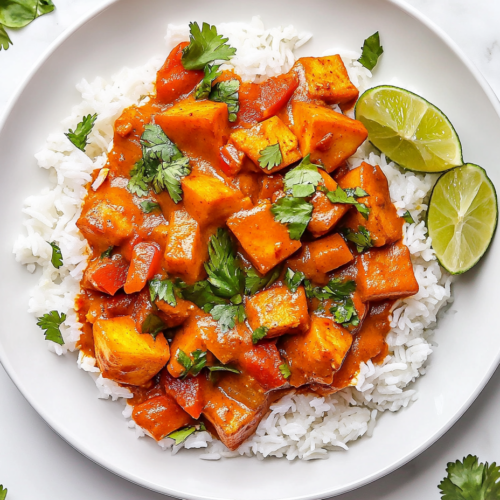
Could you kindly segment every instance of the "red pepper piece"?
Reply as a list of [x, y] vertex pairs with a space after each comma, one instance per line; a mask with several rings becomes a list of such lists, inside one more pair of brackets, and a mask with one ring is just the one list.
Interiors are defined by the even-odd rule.
[[253, 377], [267, 390], [275, 389], [284, 385], [286, 381], [279, 368], [284, 362], [281, 358], [276, 345], [272, 342], [264, 342], [253, 346], [250, 350], [245, 353], [239, 361], [241, 366], [247, 373]]
[[161, 259], [161, 254], [159, 246], [157, 244], [148, 242], [143, 242], [136, 245], [133, 252], [132, 259], [128, 272], [126, 282], [124, 287], [125, 293], [129, 294], [141, 291], [149, 280], [157, 273]]
[[85, 272], [82, 285], [85, 288], [93, 289], [113, 296], [118, 290], [124, 286], [127, 278], [128, 264], [121, 255], [117, 254], [111, 258], [95, 261], [90, 264]]
[[166, 368], [161, 372], [160, 383], [163, 386], [166, 393], [175, 399], [178, 404], [192, 417], [198, 419], [205, 405], [203, 390], [203, 386], [206, 379], [203, 374], [185, 379], [175, 378], [171, 376]]

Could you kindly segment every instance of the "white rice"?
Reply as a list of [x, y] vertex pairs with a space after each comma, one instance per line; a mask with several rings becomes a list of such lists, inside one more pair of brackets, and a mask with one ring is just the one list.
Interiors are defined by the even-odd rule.
[[[432, 338], [438, 312], [451, 298], [451, 277], [438, 265], [422, 219], [435, 176], [403, 172], [394, 164], [379, 156], [366, 142], [349, 161], [352, 168], [364, 161], [381, 167], [389, 181], [391, 197], [401, 215], [408, 209], [416, 222], [404, 226], [405, 242], [411, 251], [416, 279], [420, 287], [418, 294], [398, 303], [392, 315], [391, 330], [387, 337], [390, 353], [381, 365], [362, 364], [355, 386], [326, 397], [291, 393], [274, 404], [254, 435], [233, 452], [206, 432], [195, 433], [178, 447], [168, 437], [157, 444], [175, 453], [182, 448], [207, 448], [200, 458], [211, 460], [242, 455], [270, 456], [307, 459], [327, 458], [329, 450], [347, 449], [347, 443], [372, 433], [379, 411], [396, 411], [416, 400], [418, 395], [411, 383], [425, 373], [426, 363], [433, 349]], [[81, 333], [74, 308], [74, 302], [87, 261], [87, 244], [75, 225], [80, 214], [86, 186], [93, 170], [102, 168], [112, 144], [114, 122], [124, 109], [154, 90], [155, 74], [163, 60], [155, 59], [138, 68], [125, 68], [108, 81], [98, 77], [90, 83], [83, 79], [76, 88], [82, 95], [82, 101], [61, 124], [60, 130], [50, 135], [44, 149], [35, 155], [39, 166], [49, 171], [50, 186], [25, 201], [25, 234], [19, 236], [14, 245], [15, 260], [26, 265], [29, 273], [40, 267], [41, 273], [38, 283], [31, 291], [29, 311], [38, 317], [52, 310], [66, 313], [68, 317], [61, 328], [65, 346], [47, 342], [48, 348], [60, 355], [74, 350]], [[218, 31], [228, 37], [231, 45], [237, 48], [237, 56], [222, 67], [232, 69], [245, 80], [257, 81], [288, 71], [294, 62], [293, 50], [307, 42], [311, 35], [297, 32], [292, 26], [266, 29], [258, 16], [248, 24], [232, 23], [218, 25]], [[79, 353], [77, 366], [94, 377], [99, 397], [125, 400], [131, 397], [129, 390], [101, 376], [95, 360]], [[64, 131], [75, 127], [85, 114], [98, 114], [86, 154], [74, 147], [64, 135]], [[343, 51], [341, 55], [353, 82], [362, 91], [369, 87], [371, 73], [357, 62], [359, 53]], [[188, 38], [188, 27], [168, 25], [167, 50]], [[51, 265], [52, 241], [58, 243], [64, 258], [64, 265], [58, 270]], [[123, 415], [139, 437], [146, 433], [131, 420], [131, 407], [126, 404]], [[324, 55], [338, 53], [334, 49], [325, 51]]]

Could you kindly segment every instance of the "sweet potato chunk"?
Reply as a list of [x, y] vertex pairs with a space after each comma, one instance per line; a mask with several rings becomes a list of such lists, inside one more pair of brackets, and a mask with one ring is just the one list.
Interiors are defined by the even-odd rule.
[[203, 248], [199, 224], [184, 210], [179, 210], [171, 213], [169, 230], [164, 258], [164, 264], [167, 272], [182, 277], [187, 283], [193, 283], [201, 278], [204, 272], [203, 264], [206, 258], [206, 249]]
[[275, 285], [248, 298], [245, 307], [249, 323], [252, 329], [255, 330], [261, 326], [269, 328], [265, 338], [270, 338], [277, 337], [284, 334], [293, 334], [303, 332], [307, 330], [309, 323], [308, 307], [304, 289], [302, 286], [298, 288], [296, 293], [292, 293], [286, 285]]
[[157, 299], [155, 303], [158, 308], [161, 312], [160, 316], [169, 329], [180, 325], [185, 322], [195, 309], [195, 307], [193, 303], [189, 301], [178, 298], [176, 298], [176, 305], [172, 306], [165, 301]]
[[419, 286], [415, 278], [408, 248], [400, 241], [386, 247], [370, 249], [359, 256], [357, 263], [358, 272], [357, 281], [358, 289], [363, 301], [374, 301], [395, 298], [406, 298], [419, 292]]
[[276, 197], [282, 194], [284, 195], [284, 185], [283, 176], [280, 174], [263, 177], [261, 186], [259, 192], [258, 196], [259, 200], [268, 200], [274, 202]]
[[220, 150], [225, 144], [229, 136], [227, 104], [206, 100], [201, 101], [185, 101], [175, 105], [163, 113], [155, 115], [155, 122], [162, 128], [165, 133], [177, 146], [180, 150], [193, 160], [200, 159], [205, 160], [215, 166], [219, 164], [219, 156]]
[[229, 140], [238, 150], [243, 152], [253, 161], [256, 166], [260, 168], [259, 160], [261, 153], [266, 147], [279, 144], [282, 157], [282, 162], [278, 165], [270, 169], [266, 168], [261, 170], [267, 174], [271, 174], [303, 158], [298, 148], [298, 139], [283, 122], [279, 118], [275, 116], [264, 121], [248, 129], [240, 129], [232, 133]]
[[302, 249], [293, 257], [288, 260], [288, 266], [295, 271], [301, 271], [311, 280], [320, 284], [325, 284], [329, 281], [326, 273], [346, 264], [353, 260], [353, 256], [348, 247], [344, 239], [338, 234], [333, 234], [317, 240], [303, 245]]
[[310, 329], [304, 334], [285, 337], [281, 345], [281, 349], [285, 356], [291, 371], [291, 376], [288, 380], [292, 386], [297, 387], [309, 383], [331, 384], [334, 372], [339, 369], [352, 344], [352, 336], [348, 331], [328, 318], [320, 317], [313, 315], [311, 319]]
[[241, 210], [243, 197], [241, 192], [228, 186], [218, 179], [212, 176], [199, 173], [194, 173], [182, 179], [182, 187], [184, 194], [184, 205], [189, 214], [202, 226], [210, 224], [216, 225], [225, 222], [226, 218], [235, 212]]
[[166, 368], [161, 372], [160, 383], [168, 395], [175, 399], [178, 404], [193, 418], [198, 419], [203, 409], [205, 402], [203, 387], [205, 382], [205, 378], [204, 374], [182, 380], [182, 379], [172, 377]]
[[396, 241], [402, 238], [403, 219], [397, 215], [396, 209], [391, 201], [387, 179], [379, 166], [373, 166], [363, 162], [360, 166], [350, 171], [338, 183], [343, 189], [348, 188], [360, 187], [370, 195], [357, 200], [371, 209], [367, 221], [357, 210], [352, 210], [343, 221], [343, 225], [357, 232], [360, 225], [364, 226], [370, 233], [374, 246], [382, 246]]
[[159, 441], [176, 430], [194, 423], [194, 421], [189, 414], [184, 411], [171, 396], [165, 395], [155, 397], [135, 406], [132, 413], [132, 417], [135, 422], [149, 433], [155, 440]]
[[351, 119], [326, 107], [306, 102], [294, 101], [292, 105], [294, 124], [292, 130], [299, 139], [300, 149], [303, 156], [310, 154], [310, 162], [323, 164], [327, 172], [332, 172], [341, 165], [348, 158], [354, 154], [367, 137], [368, 133], [362, 122]]
[[265, 202], [250, 210], [243, 210], [234, 214], [228, 219], [227, 224], [247, 253], [254, 266], [263, 274], [267, 272], [301, 247], [300, 241], [291, 239], [286, 226], [276, 221], [270, 210], [272, 204]]
[[85, 271], [82, 282], [82, 287], [113, 295], [121, 288], [125, 285], [129, 266], [123, 257], [119, 254], [116, 254], [110, 258], [102, 259], [98, 259], [90, 263]]
[[302, 66], [304, 73], [309, 98], [321, 100], [329, 104], [351, 103], [356, 101], [359, 93], [357, 88], [351, 82], [340, 55], [332, 55], [321, 57], [305, 57], [301, 58], [297, 61], [296, 66]]
[[162, 369], [169, 359], [169, 347], [167, 341], [161, 333], [156, 336], [156, 341], [150, 334], [139, 334], [134, 319], [128, 315], [105, 320], [97, 320], [93, 326], [93, 331], [97, 363], [102, 373], [104, 378], [109, 378], [121, 383], [133, 385], [141, 385], [147, 382]]

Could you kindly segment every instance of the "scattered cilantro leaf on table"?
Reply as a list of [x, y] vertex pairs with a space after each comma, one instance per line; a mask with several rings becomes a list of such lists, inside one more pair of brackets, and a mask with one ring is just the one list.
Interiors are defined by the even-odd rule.
[[62, 253], [59, 247], [56, 243], [57, 242], [48, 242], [52, 248], [52, 253], [51, 262], [53, 266], [57, 269], [59, 269], [63, 264], [63, 258]]
[[149, 334], [156, 340], [157, 335], [167, 329], [167, 326], [160, 317], [152, 313], [150, 313], [145, 319], [142, 324], [142, 333], [145, 334], [145, 333]]
[[406, 222], [410, 224], [414, 224], [415, 222], [415, 221], [412, 216], [410, 212], [407, 210], [403, 215], [402, 217], [405, 221]]
[[[4, 27], [0, 23], [0, 52], [2, 49], [7, 50], [8, 50], [9, 46], [14, 44], [13, 43], [10, 38]], [[2, 500], [1, 498], [0, 496], [0, 500]]]
[[286, 285], [292, 293], [295, 293], [305, 278], [305, 274], [300, 271], [293, 271], [292, 269], [288, 268], [285, 274], [284, 280]]
[[279, 277], [281, 273], [282, 267], [280, 264], [270, 271], [263, 276], [259, 274], [257, 270], [252, 267], [246, 270], [245, 285], [245, 295], [252, 295], [263, 289], [272, 285]]
[[0, 500], [5, 500], [7, 496], [8, 491], [7, 488], [4, 488], [3, 485], [0, 484]]
[[184, 379], [190, 374], [193, 376], [197, 376], [205, 366], [207, 361], [207, 352], [202, 350], [198, 349], [192, 352], [188, 355], [180, 349], [178, 349], [176, 354], [176, 358], [178, 362], [184, 369], [183, 373], [181, 374], [181, 378]]
[[201, 81], [196, 88], [195, 95], [196, 100], [204, 99], [208, 98], [211, 90], [213, 81], [220, 76], [223, 72], [219, 72], [220, 65], [213, 65], [207, 64], [204, 68], [204, 77]]
[[252, 340], [253, 344], [257, 344], [258, 341], [264, 338], [267, 334], [269, 330], [269, 328], [265, 326], [260, 326], [253, 331], [252, 336]]
[[200, 424], [192, 426], [185, 427], [172, 432], [166, 436], [174, 440], [175, 440], [175, 445], [178, 445], [185, 441], [189, 436], [198, 431], [205, 431], [206, 429], [205, 425], [201, 422]]
[[291, 192], [294, 197], [307, 197], [313, 194], [322, 178], [322, 177], [318, 170], [318, 166], [310, 162], [310, 153], [304, 157], [299, 165], [287, 172], [284, 178], [284, 186], [287, 193]]
[[380, 44], [379, 32], [377, 31], [372, 35], [365, 40], [362, 49], [362, 54], [358, 61], [365, 67], [371, 71], [376, 65], [380, 56], [384, 53], [383, 48]]
[[327, 197], [331, 203], [348, 204], [352, 204], [365, 219], [368, 219], [370, 209], [364, 204], [357, 201], [358, 198], [369, 196], [361, 187], [342, 189], [339, 185], [334, 191], [330, 191], [324, 186], [320, 188], [320, 189]]
[[235, 122], [237, 118], [237, 114], [239, 110], [239, 92], [240, 82], [233, 78], [232, 80], [222, 81], [213, 86], [208, 97], [210, 101], [226, 103], [228, 110], [228, 118], [230, 122]]
[[285, 379], [288, 379], [291, 375], [291, 371], [289, 365], [286, 363], [284, 363], [279, 366], [279, 369], [282, 375]]
[[154, 279], [149, 281], [149, 285], [150, 297], [152, 304], [157, 299], [167, 302], [170, 306], [175, 307], [177, 304], [176, 297], [174, 291], [174, 284], [171, 280], [167, 279], [162, 280], [158, 279]]
[[207, 23], [203, 23], [201, 30], [197, 22], [192, 22], [189, 24], [190, 32], [190, 44], [184, 48], [181, 61], [185, 69], [190, 70], [202, 70], [208, 63], [219, 60], [228, 60], [236, 53], [236, 49], [227, 44], [229, 38], [224, 38], [223, 35], [219, 35], [215, 26], [212, 26]]
[[56, 8], [51, 0], [0, 0], [0, 23], [9, 28], [22, 28], [29, 24], [37, 18], [52, 11]]
[[364, 226], [358, 226], [358, 232], [353, 231], [348, 228], [344, 228], [341, 232], [347, 240], [353, 242], [356, 246], [358, 253], [360, 253], [374, 246], [369, 232]]
[[143, 211], [148, 214], [154, 211], [155, 210], [160, 209], [160, 205], [157, 203], [150, 200], [146, 200], [146, 201], [140, 203], [140, 205]]
[[281, 164], [283, 159], [279, 143], [268, 146], [259, 152], [260, 156], [258, 160], [259, 164], [262, 169], [266, 169], [271, 170], [275, 167]]
[[88, 137], [92, 130], [97, 119], [97, 114], [92, 115], [88, 115], [83, 117], [82, 121], [78, 124], [74, 131], [70, 129], [65, 135], [73, 145], [82, 151], [84, 151], [87, 144]]
[[39, 326], [43, 331], [44, 329], [45, 339], [51, 341], [60, 345], [64, 345], [64, 341], [60, 329], [61, 324], [66, 320], [66, 313], [60, 313], [54, 310], [38, 318], [37, 326]]
[[271, 211], [276, 221], [287, 224], [290, 238], [295, 240], [299, 240], [307, 227], [312, 215], [313, 209], [313, 205], [303, 198], [299, 198], [287, 196], [279, 199], [272, 206]]

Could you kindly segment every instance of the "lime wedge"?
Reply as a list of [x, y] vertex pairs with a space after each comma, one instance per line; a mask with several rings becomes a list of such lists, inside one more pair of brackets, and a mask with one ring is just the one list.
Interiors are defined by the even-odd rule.
[[489, 246], [497, 226], [498, 212], [496, 192], [484, 169], [474, 164], [466, 164], [443, 174], [438, 180], [432, 192], [427, 215], [427, 226], [437, 258], [442, 266], [452, 274], [461, 274], [473, 267], [481, 258]]
[[371, 143], [394, 162], [407, 169], [420, 172], [441, 172], [463, 164], [461, 144], [458, 136], [452, 125], [445, 115], [436, 107], [418, 95], [401, 88], [390, 86], [380, 86], [367, 90], [359, 99], [355, 108], [356, 119], [362, 122], [368, 130], [368, 137]]

